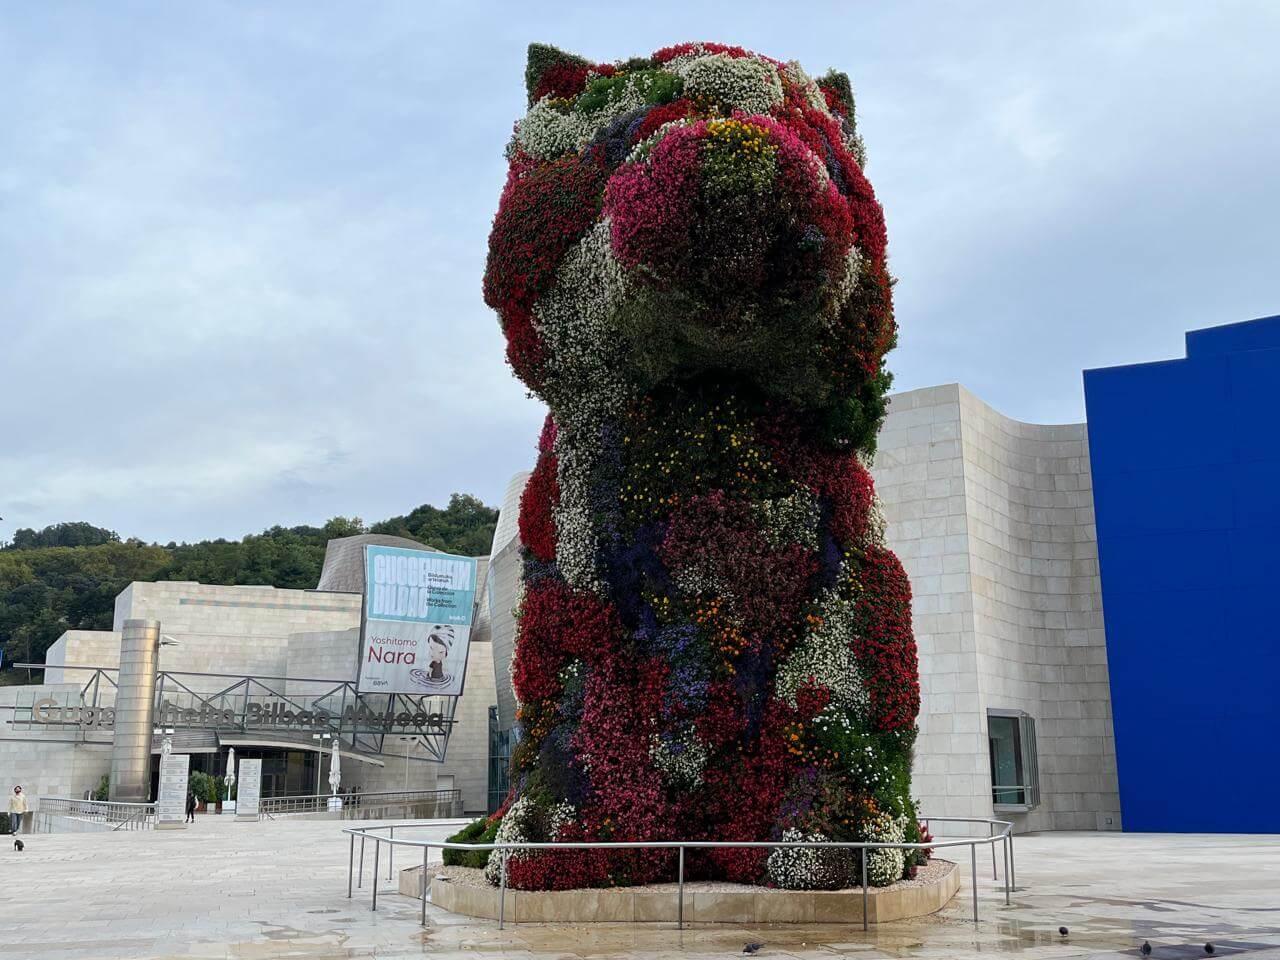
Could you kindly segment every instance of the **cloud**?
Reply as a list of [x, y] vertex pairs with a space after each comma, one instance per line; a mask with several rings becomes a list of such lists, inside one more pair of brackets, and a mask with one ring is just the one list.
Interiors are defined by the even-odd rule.
[[852, 74], [874, 182], [888, 217], [901, 341], [890, 362], [903, 389], [959, 379], [1011, 416], [1062, 422], [1081, 418], [1080, 368], [1176, 355], [1183, 329], [1275, 312], [1271, 233], [1280, 205], [1271, 165], [1280, 153], [1280, 70], [1271, 54], [1280, 14], [1266, 4], [1085, 4], [1049, 7], [812, 4], [805, 18], [780, 17], [776, 3], [740, 2], [729, 21], [720, 5], [653, 3], [621, 23], [589, 6], [390, 5], [362, 10], [338, 4], [167, 6], [30, 5], [0, 29], [0, 75], [12, 117], [0, 134], [0, 437], [0, 538], [21, 527], [81, 518], [157, 540], [224, 535], [354, 513], [374, 520], [465, 489], [496, 503], [511, 472], [528, 465], [542, 412], [508, 373], [496, 320], [479, 297], [488, 229], [504, 178], [503, 145], [523, 107], [523, 45], [536, 38], [602, 58], [623, 57], [691, 37], [713, 37]]

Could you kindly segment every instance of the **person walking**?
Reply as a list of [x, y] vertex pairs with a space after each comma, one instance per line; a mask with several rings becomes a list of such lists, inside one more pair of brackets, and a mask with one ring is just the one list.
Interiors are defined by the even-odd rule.
[[27, 800], [21, 785], [14, 787], [13, 794], [9, 797], [8, 806], [8, 813], [10, 818], [11, 832], [16, 835], [20, 833], [24, 815], [28, 812]]
[[197, 806], [197, 801], [196, 796], [193, 790], [189, 789], [186, 799], [186, 823], [194, 823], [194, 818]]

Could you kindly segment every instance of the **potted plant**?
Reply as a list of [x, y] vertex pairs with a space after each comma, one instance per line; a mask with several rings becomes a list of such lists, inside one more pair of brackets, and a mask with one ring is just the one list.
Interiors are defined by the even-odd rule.
[[206, 812], [210, 799], [217, 799], [212, 794], [212, 778], [207, 774], [201, 771], [193, 771], [189, 777], [189, 789], [195, 796], [198, 812]]
[[225, 785], [223, 776], [216, 776], [211, 778], [212, 790], [213, 795], [211, 800], [216, 806], [215, 812], [221, 815], [223, 808], [223, 801], [225, 793]]

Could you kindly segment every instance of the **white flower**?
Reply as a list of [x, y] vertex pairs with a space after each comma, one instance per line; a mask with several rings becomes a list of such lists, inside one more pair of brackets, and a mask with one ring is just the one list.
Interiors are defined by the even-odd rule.
[[694, 730], [689, 728], [665, 740], [657, 732], [650, 736], [650, 755], [656, 768], [671, 781], [689, 787], [695, 786], [700, 782], [710, 754], [708, 745], [698, 738]]
[[[539, 807], [527, 796], [521, 796], [511, 804], [499, 825], [494, 838], [494, 843], [553, 842], [559, 838], [560, 831], [573, 819], [575, 809], [570, 803], [563, 802], [545, 810]], [[490, 856], [485, 867], [485, 878], [491, 885], [500, 885], [502, 856], [495, 850], [495, 855]], [[510, 850], [507, 855], [507, 862], [534, 857], [542, 851], [535, 850]]]
[[557, 419], [558, 430], [555, 448], [557, 456], [557, 478], [559, 490], [559, 501], [554, 514], [557, 536], [556, 561], [561, 573], [571, 588], [601, 593], [605, 589], [596, 564], [598, 536], [591, 514], [589, 496], [593, 460], [589, 441], [574, 436], [578, 431]]
[[761, 523], [761, 534], [772, 547], [783, 547], [791, 543], [798, 543], [814, 551], [819, 547], [818, 532], [820, 517], [820, 508], [816, 494], [807, 487], [797, 486], [795, 492], [786, 497], [762, 501], [755, 506]]
[[623, 375], [623, 340], [612, 333], [614, 314], [629, 292], [625, 269], [612, 253], [610, 220], [606, 219], [595, 224], [567, 254], [557, 270], [554, 285], [534, 306], [534, 325], [548, 348], [542, 396], [557, 413], [557, 422], [585, 425], [588, 420], [599, 424], [618, 415], [625, 401], [634, 393], [634, 388]]
[[674, 71], [683, 78], [685, 95], [692, 97], [702, 97], [719, 105], [723, 110], [739, 109], [749, 114], [764, 114], [783, 101], [783, 89], [777, 69], [769, 62], [753, 57], [735, 58], [723, 53], [696, 58], [681, 64]]
[[864, 719], [869, 708], [869, 699], [854, 652], [856, 603], [840, 597], [835, 590], [827, 590], [819, 600], [819, 613], [823, 621], [798, 643], [779, 668], [776, 681], [776, 695], [792, 706], [796, 705], [796, 695], [805, 685], [814, 685], [831, 691], [832, 701], [828, 708], [848, 726], [850, 715], [858, 719]]
[[782, 76], [788, 81], [802, 90], [808, 103], [812, 108], [830, 116], [830, 112], [825, 98], [819, 87], [806, 73], [798, 61], [793, 60], [785, 64], [781, 70]]
[[844, 272], [836, 288], [835, 303], [835, 314], [844, 307], [852, 296], [860, 279], [862, 268], [862, 258], [856, 244], [851, 244], [850, 248], [845, 257], [844, 266]]
[[[902, 849], [881, 849], [869, 852], [867, 864], [868, 882], [871, 886], [887, 886], [901, 879], [906, 867], [906, 852]], [[906, 817], [893, 817], [883, 812], [861, 823], [861, 832], [866, 842], [893, 843], [905, 842]]]
[[598, 133], [616, 118], [645, 104], [649, 89], [653, 82], [652, 74], [637, 73], [610, 88], [608, 101], [596, 110], [579, 110], [571, 101], [545, 96], [532, 106], [524, 118], [517, 122], [514, 140], [525, 152], [538, 159], [549, 160], [569, 152], [578, 152], [594, 139]]
[[[766, 869], [769, 880], [776, 885], [785, 889], [842, 889], [852, 884], [860, 856], [854, 848], [800, 848], [777, 848], [772, 851], [767, 862]], [[822, 842], [830, 839], [818, 833], [806, 834], [795, 828], [788, 828], [782, 835], [783, 842]]]

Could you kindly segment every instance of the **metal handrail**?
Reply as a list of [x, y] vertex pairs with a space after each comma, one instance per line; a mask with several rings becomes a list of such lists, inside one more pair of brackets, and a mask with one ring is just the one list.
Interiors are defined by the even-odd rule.
[[[455, 804], [461, 800], [461, 789], [453, 788], [429, 790], [404, 790], [360, 793], [348, 792], [336, 794], [343, 802], [345, 809], [395, 804], [412, 804], [433, 802], [438, 806], [442, 803]], [[327, 810], [329, 801], [335, 794], [316, 794], [263, 798], [259, 802], [260, 813], [270, 819], [274, 816]]]
[[978, 925], [977, 848], [984, 843], [991, 846], [993, 879], [998, 879], [996, 864], [996, 843], [1002, 844], [1005, 863], [1004, 895], [1008, 906], [1014, 886], [1013, 822], [995, 819], [952, 817], [919, 817], [927, 830], [931, 821], [986, 826], [989, 835], [918, 843], [817, 841], [608, 841], [471, 843], [395, 838], [396, 829], [423, 829], [437, 824], [421, 822], [342, 828], [351, 837], [349, 854], [348, 899], [352, 898], [353, 881], [355, 877], [355, 839], [360, 836], [359, 887], [363, 886], [365, 841], [371, 839], [375, 841], [371, 909], [377, 911], [380, 850], [383, 843], [389, 845], [388, 880], [393, 877], [395, 846], [422, 848], [423, 886], [421, 898], [421, 924], [426, 922], [428, 852], [433, 849], [484, 850], [501, 853], [498, 927], [504, 929], [507, 882], [507, 862], [512, 852], [522, 850], [613, 849], [674, 849], [678, 851], [678, 928], [683, 929], [684, 864], [686, 849], [748, 848], [791, 849], [825, 848], [859, 850], [861, 855], [862, 922], [864, 931], [869, 929], [868, 912], [867, 851], [884, 849], [923, 850], [966, 846], [970, 848], [973, 909], [973, 922]]
[[104, 824], [112, 831], [153, 829], [155, 822], [156, 804], [90, 800], [55, 796], [42, 796], [33, 825], [33, 830], [38, 833], [40, 822], [44, 823], [46, 832], [53, 832], [53, 818], [65, 817], [88, 823]]

